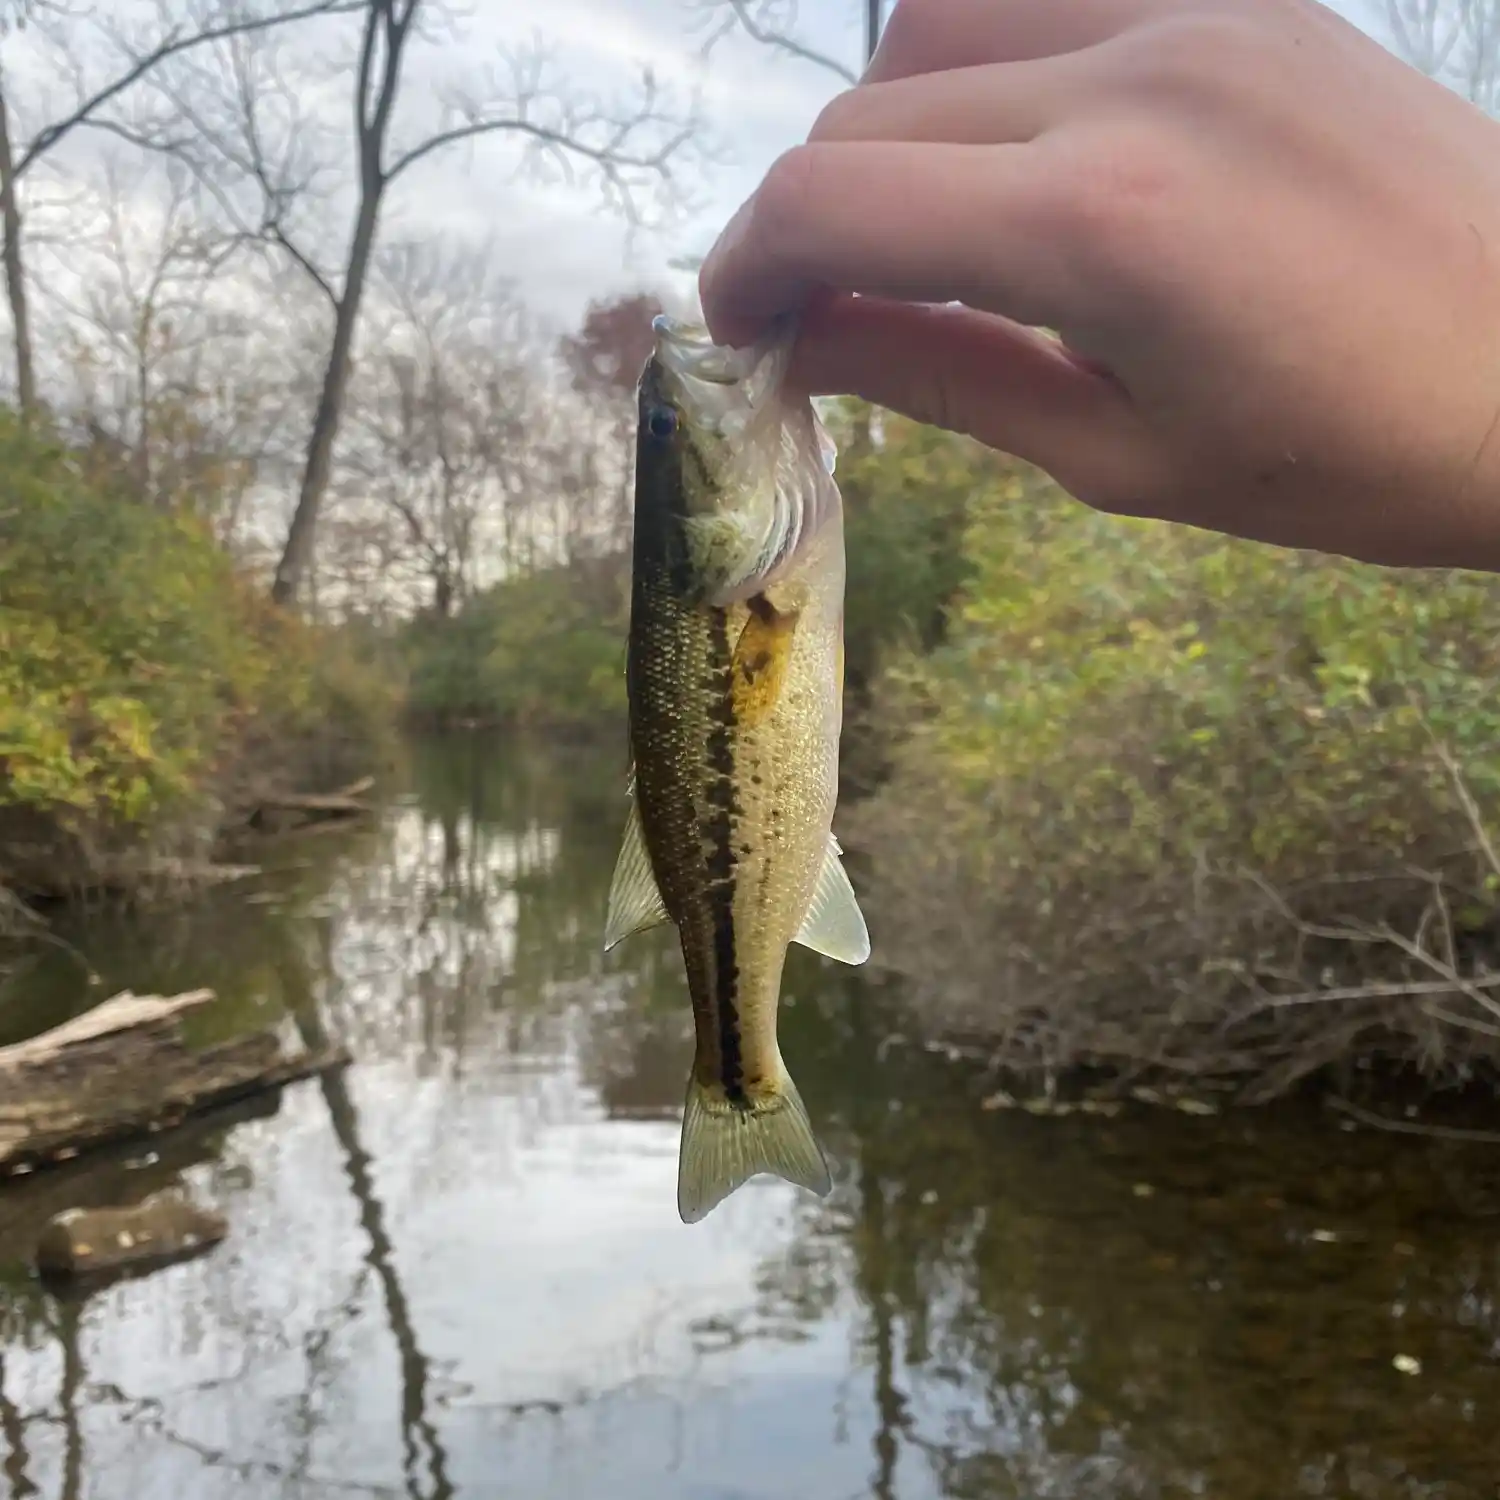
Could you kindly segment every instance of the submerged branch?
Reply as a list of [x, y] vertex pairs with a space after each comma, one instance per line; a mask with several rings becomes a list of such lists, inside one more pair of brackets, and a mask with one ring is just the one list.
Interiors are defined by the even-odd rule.
[[1500, 1145], [1500, 1132], [1424, 1124], [1417, 1122], [1395, 1120], [1364, 1109], [1337, 1095], [1329, 1095], [1326, 1101], [1329, 1107], [1368, 1127], [1396, 1133], [1427, 1138], [1469, 1143]]

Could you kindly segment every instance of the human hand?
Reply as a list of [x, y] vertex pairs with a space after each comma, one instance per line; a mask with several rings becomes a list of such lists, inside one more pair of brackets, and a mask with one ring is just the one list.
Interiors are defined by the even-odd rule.
[[748, 343], [777, 312], [804, 308], [795, 374], [813, 393], [849, 393], [974, 437], [1043, 467], [1076, 497], [1106, 511], [1176, 520], [1237, 535], [1391, 564], [1500, 567], [1500, 126], [1310, 0], [900, 0], [866, 79], [828, 105], [806, 143], [781, 157], [706, 259], [700, 282], [707, 323], [720, 342]]

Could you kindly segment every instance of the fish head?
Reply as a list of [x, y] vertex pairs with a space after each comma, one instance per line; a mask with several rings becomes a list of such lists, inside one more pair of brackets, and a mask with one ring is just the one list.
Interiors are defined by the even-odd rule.
[[660, 316], [653, 322], [657, 342], [640, 380], [637, 493], [668, 509], [680, 533], [685, 570], [694, 594], [720, 607], [752, 596], [786, 566], [804, 541], [840, 506], [833, 478], [834, 448], [806, 396], [790, 394], [784, 385], [796, 327], [784, 322], [757, 344], [742, 350], [715, 344], [705, 327]]

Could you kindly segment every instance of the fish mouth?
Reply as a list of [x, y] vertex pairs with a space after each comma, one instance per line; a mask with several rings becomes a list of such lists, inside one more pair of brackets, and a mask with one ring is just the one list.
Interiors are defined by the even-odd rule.
[[660, 314], [653, 319], [652, 326], [656, 338], [655, 357], [668, 372], [680, 380], [686, 379], [717, 386], [733, 386], [742, 382], [754, 367], [753, 352], [716, 344], [705, 325]]
[[715, 343], [706, 325], [661, 314], [653, 319], [655, 346], [648, 369], [655, 375], [651, 383], [660, 395], [692, 414], [720, 436], [740, 436], [758, 425], [757, 414], [773, 410], [792, 351], [795, 322], [781, 319], [755, 344], [740, 348]]

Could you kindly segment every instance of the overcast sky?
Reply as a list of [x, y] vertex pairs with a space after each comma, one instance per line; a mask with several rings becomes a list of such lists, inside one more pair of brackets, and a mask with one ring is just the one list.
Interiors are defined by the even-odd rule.
[[[486, 192], [486, 171], [493, 154], [477, 148], [468, 160], [454, 154], [403, 188], [398, 215], [404, 230], [434, 219], [463, 226], [466, 233], [495, 236], [529, 297], [548, 314], [572, 322], [588, 299], [643, 284], [695, 298], [693, 275], [668, 269], [672, 257], [706, 250], [718, 228], [753, 188], [761, 172], [780, 152], [804, 137], [823, 104], [845, 85], [832, 73], [750, 41], [737, 29], [719, 38], [705, 62], [700, 51], [726, 10], [708, 0], [549, 0], [543, 8], [505, 0], [478, 0], [466, 29], [478, 54], [522, 41], [536, 24], [573, 72], [608, 92], [627, 90], [641, 63], [649, 62], [664, 83], [685, 96], [701, 90], [702, 110], [717, 147], [713, 163], [685, 171], [682, 181], [695, 200], [690, 211], [666, 233], [641, 233], [629, 247], [621, 224], [600, 214], [594, 192], [503, 183]], [[857, 69], [862, 59], [862, 0], [803, 0], [795, 16], [799, 39]]]

